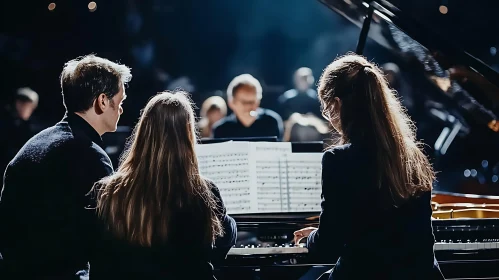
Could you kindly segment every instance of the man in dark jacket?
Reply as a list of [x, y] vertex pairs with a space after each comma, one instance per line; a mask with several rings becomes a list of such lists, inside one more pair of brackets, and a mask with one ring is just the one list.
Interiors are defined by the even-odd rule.
[[25, 144], [6, 168], [0, 200], [0, 252], [3, 256], [3, 279], [70, 279], [77, 278], [77, 272], [86, 268], [89, 235], [88, 231], [93, 219], [93, 212], [84, 210], [89, 203], [86, 195], [96, 181], [112, 173], [112, 163], [102, 147], [101, 134], [116, 131], [119, 118], [123, 110], [121, 105], [125, 97], [124, 85], [131, 80], [130, 68], [93, 55], [89, 55], [66, 62], [60, 78], [66, 114], [62, 120], [54, 126], [44, 130], [33, 137]]

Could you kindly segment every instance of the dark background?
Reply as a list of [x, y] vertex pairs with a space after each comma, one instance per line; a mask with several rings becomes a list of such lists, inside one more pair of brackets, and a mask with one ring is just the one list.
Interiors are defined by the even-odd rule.
[[[315, 0], [197, 0], [143, 0], [139, 1], [97, 0], [97, 10], [91, 13], [87, 7], [89, 0], [55, 1], [57, 7], [51, 12], [47, 7], [51, 1], [17, 1], [2, 1], [0, 33], [0, 105], [7, 104], [18, 86], [30, 86], [40, 94], [40, 105], [35, 114], [38, 120], [51, 124], [59, 120], [65, 112], [61, 101], [58, 77], [65, 62], [78, 56], [93, 53], [131, 66], [134, 77], [127, 92], [129, 97], [120, 125], [134, 125], [140, 110], [155, 92], [183, 84], [173, 83], [176, 78], [188, 77], [194, 89], [188, 87], [199, 107], [201, 101], [219, 89], [223, 94], [231, 78], [242, 73], [250, 73], [260, 79], [264, 88], [263, 104], [273, 108], [276, 97], [292, 85], [292, 74], [297, 67], [306, 66], [312, 68], [317, 79], [322, 69], [338, 55], [354, 50], [360, 29]], [[467, 51], [492, 65], [497, 65], [499, 61], [492, 48], [499, 48], [498, 23], [495, 19], [495, 0], [403, 1], [392, 1], [435, 30], [455, 39]], [[366, 55], [380, 64], [392, 59], [384, 54], [368, 48]], [[450, 11], [445, 16], [439, 12], [438, 6], [446, 4]]]

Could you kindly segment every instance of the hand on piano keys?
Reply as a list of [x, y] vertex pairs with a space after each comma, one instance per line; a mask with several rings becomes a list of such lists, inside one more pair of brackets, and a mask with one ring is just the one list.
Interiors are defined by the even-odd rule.
[[318, 228], [312, 227], [308, 227], [301, 229], [294, 232], [294, 244], [299, 244], [300, 242], [303, 238], [307, 238], [313, 231], [317, 229]]

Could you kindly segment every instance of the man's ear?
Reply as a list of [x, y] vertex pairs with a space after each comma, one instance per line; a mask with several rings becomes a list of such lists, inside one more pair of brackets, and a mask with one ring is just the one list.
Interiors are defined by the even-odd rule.
[[229, 99], [227, 105], [228, 103], [228, 107], [233, 111], [234, 111], [234, 104], [233, 99]]
[[94, 107], [96, 111], [97, 114], [102, 114], [109, 106], [109, 101], [107, 97], [104, 93], [102, 93], [95, 99], [94, 103]]
[[335, 106], [337, 110], [341, 110], [342, 101], [337, 97], [334, 98], [335, 102], [334, 106]]

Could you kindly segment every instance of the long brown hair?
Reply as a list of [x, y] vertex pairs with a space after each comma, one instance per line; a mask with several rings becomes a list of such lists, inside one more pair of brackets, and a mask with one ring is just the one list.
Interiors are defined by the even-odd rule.
[[154, 243], [167, 241], [171, 231], [175, 226], [172, 221], [179, 212], [195, 213], [203, 224], [205, 242], [212, 242], [216, 236], [222, 234], [221, 224], [216, 215], [216, 202], [209, 185], [200, 175], [195, 150], [196, 138], [194, 113], [187, 92], [163, 92], [153, 97], [145, 107], [135, 128], [128, 148], [121, 158], [121, 163], [116, 173], [104, 179], [96, 185], [100, 188], [97, 204], [98, 213], [115, 236], [141, 246], [150, 246]]
[[337, 128], [341, 136], [339, 144], [360, 142], [371, 143], [375, 153], [375, 163], [378, 170], [378, 184], [380, 188], [388, 188], [394, 206], [398, 206], [411, 197], [422, 193], [431, 190], [435, 175], [431, 165], [428, 159], [421, 150], [421, 143], [416, 141], [415, 127], [397, 97], [396, 92], [390, 89], [388, 84], [380, 69], [375, 65], [367, 61], [364, 57], [353, 54], [347, 54], [346, 56], [340, 57], [327, 66], [320, 79], [318, 89], [324, 116]]

